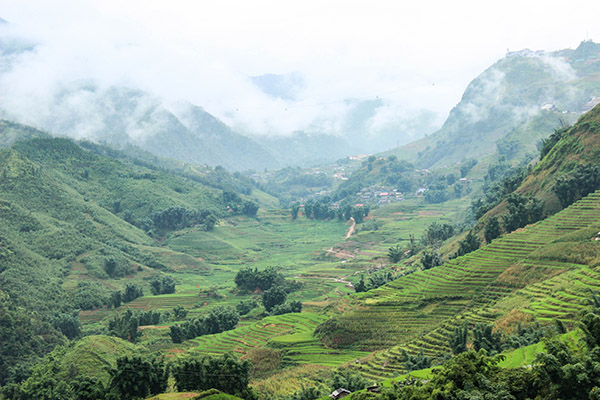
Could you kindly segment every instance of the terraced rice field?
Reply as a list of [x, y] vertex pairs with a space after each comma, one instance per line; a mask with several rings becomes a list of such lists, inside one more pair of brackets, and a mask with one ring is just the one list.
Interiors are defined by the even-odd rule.
[[283, 362], [287, 364], [314, 364], [328, 366], [336, 366], [364, 356], [368, 353], [356, 351], [344, 351], [328, 348], [314, 337], [313, 333], [316, 326], [326, 320], [326, 316], [306, 312], [266, 317], [260, 321], [225, 332], [219, 334], [202, 336], [190, 341], [192, 345], [189, 352], [203, 354], [221, 354], [229, 352], [244, 354], [252, 348], [268, 345], [272, 347], [283, 349], [284, 353]]
[[[530, 314], [538, 321], [549, 321], [558, 318], [568, 323], [587, 306], [591, 290], [600, 290], [600, 269], [575, 263], [540, 259], [539, 255], [555, 241], [585, 228], [600, 227], [600, 191], [583, 199], [552, 217], [496, 240], [488, 246], [433, 269], [411, 274], [361, 296], [362, 309], [348, 313], [339, 319], [351, 328], [359, 346], [366, 349], [377, 347], [382, 348], [402, 344], [363, 359], [361, 364], [355, 367], [365, 376], [374, 379], [389, 378], [404, 373], [401, 354], [401, 348], [415, 355], [422, 348], [426, 355], [437, 356], [449, 352], [448, 337], [456, 326], [467, 321], [471, 324], [480, 322], [492, 323], [506, 311], [499, 306], [514, 296], [516, 301], [527, 300], [522, 306], [522, 311]], [[536, 271], [538, 282], [512, 280], [502, 274], [513, 266]]]

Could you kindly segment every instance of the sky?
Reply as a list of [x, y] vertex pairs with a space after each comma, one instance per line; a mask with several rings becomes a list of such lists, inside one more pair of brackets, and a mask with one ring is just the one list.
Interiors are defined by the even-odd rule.
[[[186, 100], [198, 105], [239, 130], [253, 134], [286, 135], [296, 130], [323, 130], [338, 134], [350, 110], [347, 99], [380, 100], [383, 105], [372, 119], [373, 128], [408, 121], [425, 109], [435, 126], [440, 126], [471, 80], [511, 50], [526, 48], [551, 51], [566, 48], [575, 48], [585, 39], [600, 40], [600, 1], [465, 1], [245, 0], [200, 1], [196, 0], [52, 0], [0, 0], [0, 17], [11, 23], [11, 30], [39, 44], [36, 52], [23, 61], [8, 79], [12, 96], [29, 100], [56, 91], [60, 85], [80, 79], [92, 79], [106, 86], [115, 85], [139, 87], [168, 102]], [[250, 77], [269, 73], [302, 76], [301, 84], [294, 88], [294, 97], [286, 99], [269, 96], [253, 83]]]

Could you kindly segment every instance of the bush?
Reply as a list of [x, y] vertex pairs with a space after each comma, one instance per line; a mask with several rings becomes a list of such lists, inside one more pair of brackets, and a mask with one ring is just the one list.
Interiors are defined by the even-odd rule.
[[243, 268], [236, 274], [235, 279], [236, 286], [242, 291], [251, 292], [255, 291], [257, 289], [264, 291], [268, 290], [275, 285], [282, 286], [285, 280], [282, 274], [273, 267], [269, 267], [261, 271], [256, 268], [253, 269], [249, 268]]
[[249, 382], [250, 362], [246, 361], [241, 361], [235, 358], [230, 354], [226, 354], [222, 356], [205, 356], [201, 358], [189, 358], [179, 361], [172, 366], [172, 373], [175, 379], [177, 387], [179, 391], [202, 391], [212, 389], [219, 390], [230, 394], [237, 395], [247, 398], [250, 390], [248, 386]]
[[271, 311], [271, 315], [279, 315], [289, 313], [300, 313], [302, 310], [302, 303], [299, 301], [291, 301], [291, 302], [278, 305], [274, 307]]
[[442, 259], [437, 251], [438, 250], [431, 250], [429, 251], [425, 250], [421, 258], [421, 263], [425, 269], [429, 269], [443, 264], [443, 260]]
[[184, 340], [189, 339], [208, 334], [214, 334], [229, 330], [234, 329], [239, 321], [239, 313], [232, 307], [228, 307], [218, 306], [210, 310], [207, 315], [185, 322], [180, 325], [174, 325], [170, 327], [170, 335], [173, 343], [180, 343]]
[[262, 300], [263, 305], [267, 312], [272, 312], [273, 308], [284, 303], [286, 299], [287, 294], [284, 288], [280, 286], [274, 286], [267, 290], [263, 293]]
[[167, 275], [155, 275], [150, 278], [149, 282], [151, 286], [151, 290], [153, 295], [166, 294], [175, 293], [175, 286], [176, 282], [173, 278]]
[[258, 306], [258, 303], [253, 299], [248, 299], [250, 300], [243, 301], [237, 304], [236, 307], [237, 312], [242, 316], [248, 314], [250, 311]]

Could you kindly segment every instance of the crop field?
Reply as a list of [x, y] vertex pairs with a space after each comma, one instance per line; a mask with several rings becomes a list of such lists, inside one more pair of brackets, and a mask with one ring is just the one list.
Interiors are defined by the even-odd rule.
[[[357, 340], [352, 347], [366, 350], [400, 345], [371, 355], [355, 366], [364, 376], [375, 379], [392, 377], [404, 372], [401, 362], [401, 348], [415, 355], [422, 348], [426, 354], [435, 357], [449, 352], [448, 338], [454, 327], [467, 321], [471, 324], [480, 322], [491, 323], [511, 310], [507, 305], [515, 306], [510, 297], [526, 302], [516, 306], [542, 323], [557, 318], [568, 324], [589, 304], [590, 291], [600, 290], [600, 269], [567, 261], [540, 259], [557, 242], [568, 239], [570, 235], [580, 236], [596, 230], [600, 225], [600, 192], [596, 192], [563, 211], [538, 223], [495, 240], [488, 246], [430, 270], [415, 273], [398, 279], [384, 286], [359, 296], [362, 305], [339, 318]], [[510, 268], [515, 266], [530, 273], [531, 280], [510, 278]], [[600, 248], [600, 242], [591, 244]]]
[[272, 347], [282, 349], [284, 353], [283, 362], [287, 365], [301, 363], [329, 366], [335, 366], [364, 356], [368, 353], [356, 351], [341, 351], [329, 348], [322, 344], [313, 336], [313, 332], [317, 325], [325, 321], [327, 316], [306, 312], [301, 313], [267, 317], [257, 322], [218, 334], [199, 337], [190, 341], [191, 346], [189, 350], [191, 354], [221, 354], [229, 352], [244, 354], [252, 348], [268, 345]]

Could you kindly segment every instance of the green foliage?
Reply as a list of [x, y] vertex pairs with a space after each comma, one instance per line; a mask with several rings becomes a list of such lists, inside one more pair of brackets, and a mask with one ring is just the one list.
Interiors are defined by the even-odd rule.
[[359, 282], [354, 286], [355, 292], [362, 292], [377, 288], [386, 284], [387, 283], [392, 281], [397, 278], [396, 274], [391, 271], [381, 271], [379, 272], [375, 272], [369, 273], [368, 281], [366, 283], [363, 276], [365, 275], [361, 275]]
[[113, 257], [105, 259], [104, 266], [104, 270], [110, 278], [123, 277], [128, 274], [132, 273], [133, 271], [130, 265], [122, 260], [118, 260]]
[[302, 302], [300, 301], [293, 301], [282, 304], [276, 305], [271, 309], [271, 315], [278, 315], [290, 313], [300, 313], [302, 310]]
[[441, 186], [433, 186], [428, 189], [424, 194], [424, 198], [427, 203], [437, 204], [442, 203], [450, 199], [450, 195], [445, 187]]
[[510, 194], [516, 190], [523, 180], [526, 174], [526, 169], [523, 164], [513, 168], [502, 160], [490, 166], [484, 179], [483, 196], [476, 199], [471, 203], [470, 209], [475, 219], [479, 220], [482, 216], [501, 202]]
[[461, 178], [465, 178], [470, 171], [478, 162], [476, 159], [471, 158], [462, 161], [460, 167], [460, 172]]
[[108, 325], [109, 334], [134, 343], [137, 341], [142, 334], [142, 332], [138, 331], [139, 323], [139, 316], [129, 309], [122, 313], [116, 315], [109, 320]]
[[124, 291], [122, 296], [122, 300], [125, 304], [126, 303], [130, 302], [138, 298], [143, 296], [143, 290], [141, 286], [135, 284], [127, 283]]
[[594, 165], [577, 165], [574, 172], [568, 176], [559, 178], [556, 182], [553, 188], [554, 193], [556, 194], [563, 208], [568, 206], [579, 199], [600, 188], [600, 169]]
[[173, 318], [176, 320], [180, 320], [186, 318], [188, 312], [185, 308], [180, 305], [178, 305], [174, 307], [172, 311], [173, 313]]
[[249, 380], [250, 364], [247, 360], [241, 361], [235, 358], [230, 354], [226, 354], [219, 357], [206, 356], [199, 358], [187, 358], [177, 361], [172, 367], [172, 373], [175, 378], [177, 387], [181, 391], [187, 391], [216, 389], [227, 393], [241, 396], [245, 398], [251, 394], [249, 386]]
[[253, 268], [246, 267], [241, 269], [235, 276], [235, 282], [238, 288], [239, 289], [246, 292], [252, 292], [258, 289], [262, 291], [268, 290], [274, 286], [285, 286], [285, 279], [281, 273], [274, 267], [268, 267], [263, 270], [258, 270], [258, 268], [251, 269]]
[[81, 334], [81, 325], [79, 319], [78, 313], [59, 313], [53, 318], [52, 325], [70, 340], [78, 338]]
[[293, 203], [291, 207], [291, 211], [292, 219], [295, 220], [297, 219], [300, 207], [301, 206], [297, 203]]
[[461, 326], [457, 326], [452, 334], [449, 339], [449, 345], [451, 349], [453, 354], [457, 355], [466, 351], [467, 350], [468, 334], [469, 329], [467, 322]]
[[499, 331], [493, 332], [493, 325], [483, 324], [477, 323], [473, 330], [473, 350], [478, 351], [483, 348], [487, 354], [493, 355], [498, 353], [502, 351], [502, 335]]
[[511, 232], [527, 225], [538, 221], [543, 218], [543, 211], [544, 207], [542, 201], [532, 197], [527, 198], [517, 194], [511, 194], [507, 197], [508, 207], [508, 214], [503, 215], [502, 218], [504, 227], [507, 232]]
[[152, 213], [146, 221], [144, 228], [148, 231], [154, 230], [156, 234], [163, 235], [167, 232], [181, 229], [195, 225], [201, 225], [207, 231], [211, 231], [214, 227], [218, 220], [213, 212], [209, 210], [192, 211], [181, 207], [172, 207]]
[[424, 233], [422, 237], [422, 241], [425, 245], [430, 246], [437, 246], [442, 242], [453, 236], [455, 231], [453, 225], [446, 223], [441, 223], [434, 222], [428, 226]]
[[140, 356], [126, 356], [118, 359], [116, 368], [111, 370], [111, 381], [108, 389], [109, 393], [108, 398], [113, 399], [121, 399], [125, 400], [145, 398], [151, 395], [155, 395], [164, 392], [167, 386], [168, 374], [168, 370], [163, 360], [158, 358], [147, 359]]
[[443, 261], [437, 250], [425, 250], [422, 255], [420, 260], [422, 265], [423, 265], [424, 269], [429, 269], [443, 264]]
[[301, 389], [293, 393], [287, 400], [314, 400], [323, 397], [325, 394], [320, 388], [312, 386], [311, 387], [307, 387], [303, 385]]
[[369, 381], [362, 376], [358, 373], [347, 369], [341, 369], [333, 372], [331, 379], [330, 387], [332, 391], [339, 388], [343, 388], [352, 392], [364, 389], [369, 385]]
[[236, 309], [240, 316], [246, 315], [247, 314], [252, 310], [258, 306], [258, 303], [253, 299], [247, 299], [249, 300], [242, 301], [236, 305]]
[[354, 284], [354, 288], [356, 293], [364, 292], [368, 290], [367, 286], [364, 279], [364, 275], [361, 275], [358, 283]]
[[169, 333], [173, 343], [180, 343], [185, 340], [194, 338], [199, 336], [218, 333], [229, 330], [234, 329], [239, 321], [240, 316], [234, 307], [229, 307], [217, 306], [210, 310], [208, 314], [192, 320], [183, 323], [179, 325], [172, 325]]
[[151, 286], [151, 290], [153, 295], [166, 294], [175, 293], [175, 287], [176, 283], [174, 279], [167, 275], [154, 275], [148, 280]]
[[267, 312], [271, 312], [275, 307], [281, 305], [285, 302], [287, 295], [286, 290], [280, 286], [276, 285], [263, 292], [262, 298], [262, 302]]
[[403, 356], [405, 369], [409, 372], [416, 370], [425, 369], [430, 367], [432, 362], [431, 357], [425, 356], [422, 348], [421, 348], [418, 355], [414, 356], [410, 355], [403, 350], [402, 354]]
[[454, 257], [462, 256], [478, 249], [481, 245], [481, 241], [479, 237], [471, 231], [470, 231], [463, 240], [459, 241], [459, 248], [454, 255]]
[[402, 259], [403, 255], [403, 251], [398, 244], [394, 247], [390, 247], [388, 250], [388, 258], [390, 262], [394, 264], [398, 262]]
[[91, 281], [80, 281], [77, 285], [69, 294], [70, 301], [74, 308], [85, 310], [90, 310], [102, 307], [103, 306], [111, 304], [110, 297], [110, 292], [103, 286], [97, 282]]
[[492, 240], [498, 238], [502, 233], [501, 227], [497, 217], [490, 217], [486, 223], [484, 229], [484, 235], [485, 239], [488, 244], [492, 242]]
[[551, 150], [560, 140], [566, 133], [569, 129], [569, 127], [561, 127], [563, 128], [555, 129], [554, 131], [548, 138], [542, 139], [540, 147], [540, 160], [546, 156]]

